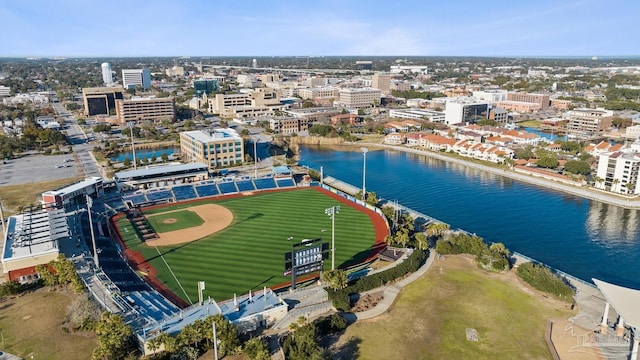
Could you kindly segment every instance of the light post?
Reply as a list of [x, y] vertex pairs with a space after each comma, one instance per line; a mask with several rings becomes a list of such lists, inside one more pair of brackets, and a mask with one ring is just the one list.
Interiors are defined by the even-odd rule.
[[134, 138], [133, 129], [133, 124], [135, 124], [135, 122], [129, 122], [128, 124], [130, 129], [131, 135], [132, 157], [133, 155], [134, 170], [137, 169], [137, 160], [135, 154]]
[[366, 202], [366, 155], [368, 151], [368, 149], [364, 147], [361, 147], [361, 151], [363, 152], [363, 182], [362, 189], [362, 200]]
[[96, 244], [94, 231], [93, 226], [91, 211], [92, 203], [93, 202], [90, 196], [86, 195], [87, 208], [88, 212], [90, 229], [91, 238], [92, 240], [94, 260], [97, 269], [98, 267], [99, 269], [99, 265], [98, 254]]
[[253, 139], [254, 147], [254, 178], [257, 178], [257, 141], [254, 137]]
[[332, 232], [331, 253], [331, 270], [335, 270], [335, 214], [339, 213], [340, 209], [340, 206], [332, 206], [334, 207], [326, 208], [325, 210], [325, 214], [331, 217], [332, 221]]
[[[295, 266], [294, 249], [293, 242], [291, 245], [291, 290], [295, 290]], [[294, 239], [293, 236], [289, 236], [286, 241], [290, 241]]]

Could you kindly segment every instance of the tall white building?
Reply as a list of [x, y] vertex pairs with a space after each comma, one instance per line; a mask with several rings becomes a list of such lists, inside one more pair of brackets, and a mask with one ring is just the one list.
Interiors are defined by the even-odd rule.
[[640, 141], [635, 141], [630, 148], [624, 149], [618, 151], [600, 154], [598, 158], [597, 176], [595, 179], [595, 187], [602, 190], [623, 194], [632, 195], [636, 195], [640, 193], [640, 187], [638, 187], [638, 176], [640, 172]]
[[123, 69], [122, 71], [123, 87], [126, 89], [134, 88], [137, 86], [141, 86], [144, 90], [151, 86], [150, 69]]
[[448, 125], [462, 123], [468, 123], [473, 124], [482, 119], [488, 118], [488, 104], [485, 102], [480, 102], [472, 98], [447, 98], [445, 112], [445, 123]]
[[102, 78], [105, 86], [109, 86], [113, 84], [113, 79], [111, 66], [110, 64], [105, 62], [101, 64]]
[[486, 89], [488, 90], [473, 91], [472, 96], [478, 100], [487, 102], [493, 104], [498, 103], [496, 102], [506, 101], [508, 93], [507, 90], [495, 89]]

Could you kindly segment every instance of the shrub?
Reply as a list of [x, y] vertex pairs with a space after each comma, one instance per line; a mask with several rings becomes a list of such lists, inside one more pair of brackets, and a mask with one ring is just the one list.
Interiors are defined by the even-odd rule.
[[488, 252], [489, 248], [482, 238], [474, 235], [469, 235], [465, 233], [454, 233], [447, 239], [441, 239], [436, 244], [436, 249], [439, 254], [458, 254], [465, 253], [479, 256]]
[[536, 289], [543, 291], [568, 301], [570, 300], [574, 293], [573, 289], [561, 278], [555, 274], [548, 268], [540, 264], [529, 262], [518, 266], [517, 273], [519, 277]]
[[22, 291], [22, 287], [18, 282], [14, 281], [10, 281], [2, 284], [0, 284], [0, 296], [12, 295], [20, 293]]

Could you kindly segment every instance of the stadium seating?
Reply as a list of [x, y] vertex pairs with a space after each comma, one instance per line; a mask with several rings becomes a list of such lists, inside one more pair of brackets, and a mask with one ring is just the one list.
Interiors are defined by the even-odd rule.
[[255, 191], [256, 189], [253, 183], [249, 178], [248, 180], [246, 180], [236, 181], [236, 185], [238, 189], [240, 192]]
[[283, 178], [279, 179], [276, 179], [277, 186], [280, 188], [287, 187], [294, 187], [295, 185], [295, 183], [293, 179], [291, 178]]
[[146, 192], [147, 198], [150, 202], [154, 202], [173, 199], [173, 195], [170, 189], [161, 189], [157, 190], [154, 190]]
[[192, 185], [181, 185], [179, 186], [175, 186], [172, 190], [175, 197], [176, 201], [180, 201], [194, 199], [198, 197], [198, 195], [194, 189]]
[[215, 184], [216, 183], [202, 183], [195, 186], [195, 189], [199, 197], [206, 197], [219, 195], [219, 193], [218, 189]]
[[253, 181], [255, 185], [256, 189], [261, 190], [271, 189], [276, 188], [276, 185], [273, 178], [269, 177], [267, 178], [262, 178], [254, 179]]
[[132, 195], [123, 196], [123, 201], [125, 202], [130, 201], [134, 206], [148, 202], [148, 201], [144, 194], [130, 194]]
[[228, 194], [237, 193], [238, 191], [237, 186], [236, 188], [235, 182], [231, 181], [227, 182], [222, 182], [217, 184], [221, 194]]

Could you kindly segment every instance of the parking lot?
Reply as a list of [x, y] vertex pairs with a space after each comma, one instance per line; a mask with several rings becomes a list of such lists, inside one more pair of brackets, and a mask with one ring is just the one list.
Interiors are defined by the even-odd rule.
[[72, 154], [62, 155], [48, 155], [33, 154], [27, 155], [20, 158], [7, 160], [5, 164], [0, 164], [0, 186], [15, 185], [71, 178], [81, 175], [78, 170], [77, 165]]

